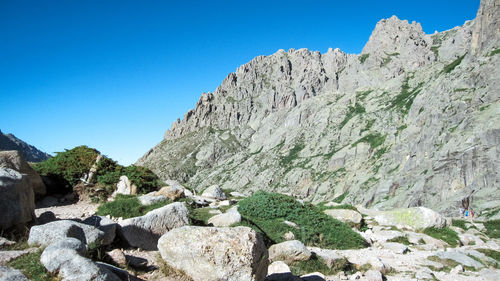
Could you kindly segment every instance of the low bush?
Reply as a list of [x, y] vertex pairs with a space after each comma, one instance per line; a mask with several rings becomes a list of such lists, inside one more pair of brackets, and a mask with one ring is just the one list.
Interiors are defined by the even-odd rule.
[[[332, 218], [324, 213], [317, 207], [309, 203], [300, 203], [295, 198], [281, 194], [259, 191], [252, 196], [240, 201], [238, 210], [244, 218], [253, 224], [275, 243], [284, 242], [283, 236], [286, 232], [291, 231], [297, 239], [309, 246], [316, 246], [333, 249], [356, 249], [366, 247], [367, 245], [366, 241], [346, 224]], [[286, 225], [283, 220], [291, 221], [297, 224], [298, 228]]]
[[393, 242], [400, 243], [406, 245], [410, 245], [411, 243], [409, 241], [407, 236], [400, 236], [387, 240], [387, 242]]
[[437, 228], [431, 227], [433, 228], [425, 228], [424, 233], [434, 238], [439, 239], [449, 244], [450, 246], [455, 247], [459, 244], [459, 238], [457, 233], [448, 227], [441, 228]]
[[348, 272], [346, 273], [354, 272], [354, 266], [348, 262], [346, 258], [340, 260], [336, 260], [334, 265], [331, 269], [325, 264], [321, 257], [313, 256], [312, 258], [306, 261], [301, 261], [295, 262], [290, 265], [290, 270], [295, 276], [299, 276], [307, 274], [314, 272], [319, 272], [325, 275], [334, 275], [341, 271]]
[[104, 203], [99, 206], [97, 211], [97, 215], [104, 216], [109, 215], [113, 217], [121, 217], [125, 219], [128, 218], [141, 216], [152, 210], [162, 207], [166, 205], [171, 202], [167, 200], [150, 205], [146, 206], [141, 204], [136, 196], [118, 194], [114, 201]]
[[464, 230], [468, 230], [467, 229], [466, 225], [467, 221], [458, 219], [452, 219], [452, 226], [458, 227]]

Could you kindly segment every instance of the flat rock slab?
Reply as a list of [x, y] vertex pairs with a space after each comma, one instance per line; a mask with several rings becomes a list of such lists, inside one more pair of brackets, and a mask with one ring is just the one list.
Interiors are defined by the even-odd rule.
[[7, 263], [24, 255], [35, 252], [39, 249], [35, 248], [31, 248], [29, 249], [24, 250], [6, 251], [0, 251], [0, 265], [7, 265]]
[[28, 245], [35, 245], [46, 246], [64, 239], [70, 237], [78, 239], [84, 243], [90, 245], [101, 245], [104, 240], [105, 233], [95, 227], [85, 224], [69, 220], [60, 220], [37, 226], [33, 226], [30, 230], [28, 241]]
[[435, 257], [436, 256], [442, 259], [450, 259], [455, 261], [463, 266], [474, 267], [476, 270], [484, 267], [484, 265], [464, 253], [459, 251], [454, 250], [452, 251], [440, 251], [435, 253]]
[[337, 220], [348, 223], [360, 224], [362, 219], [362, 215], [358, 212], [353, 210], [343, 209], [328, 209], [323, 212], [326, 214]]

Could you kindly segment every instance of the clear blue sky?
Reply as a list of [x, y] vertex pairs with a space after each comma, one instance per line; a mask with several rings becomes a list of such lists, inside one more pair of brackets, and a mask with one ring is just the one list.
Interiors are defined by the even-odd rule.
[[214, 90], [228, 74], [257, 55], [270, 55], [279, 49], [304, 48], [326, 52], [329, 47], [338, 48], [349, 53], [360, 53], [376, 23], [381, 19], [396, 15], [400, 18], [420, 22], [427, 33], [449, 29], [475, 17], [480, 0], [418, 1], [255, 1], [181, 1], [31, 0], [0, 0], [0, 129], [5, 133], [11, 133], [46, 152], [51, 153], [84, 144], [95, 148], [123, 164], [130, 164], [162, 140], [165, 130], [189, 109], [193, 108], [201, 93]]

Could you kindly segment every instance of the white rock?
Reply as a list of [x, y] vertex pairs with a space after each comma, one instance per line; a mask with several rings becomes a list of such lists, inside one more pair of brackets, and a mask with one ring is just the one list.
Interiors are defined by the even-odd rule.
[[4, 266], [0, 266], [0, 280], [5, 281], [29, 281], [29, 280], [21, 271], [8, 267]]
[[324, 213], [340, 221], [348, 223], [360, 224], [362, 219], [362, 217], [360, 213], [356, 211], [352, 210], [342, 209], [328, 209], [324, 211]]
[[311, 251], [301, 242], [297, 240], [293, 240], [291, 241], [287, 241], [280, 243], [272, 245], [269, 249], [269, 258], [271, 262], [278, 261], [282, 261], [288, 264], [290, 264], [296, 261], [305, 261], [311, 259]]
[[183, 226], [189, 224], [189, 216], [188, 211], [184, 204], [179, 202], [176, 202], [151, 211], [143, 216], [126, 219], [119, 222], [120, 228], [119, 230], [122, 236], [129, 245], [147, 250], [157, 250], [157, 243], [161, 235], [174, 228]]
[[167, 196], [161, 195], [153, 195], [147, 194], [145, 195], [139, 196], [138, 199], [141, 204], [147, 206], [157, 203], [165, 201], [168, 199]]
[[219, 200], [226, 200], [226, 196], [222, 189], [217, 185], [213, 185], [204, 190], [204, 191], [201, 196], [204, 197]]
[[375, 220], [381, 225], [396, 226], [400, 228], [415, 229], [423, 229], [431, 227], [435, 227], [440, 228], [446, 226], [446, 220], [438, 213], [430, 209], [423, 207], [414, 207], [416, 208], [398, 209], [389, 211], [381, 212], [375, 216]]
[[247, 227], [222, 228], [189, 226], [185, 226], [169, 231], [158, 240], [158, 248], [164, 261], [171, 267], [180, 270], [193, 279], [202, 281], [225, 280], [243, 281], [258, 280], [263, 280], [267, 274], [267, 268], [269, 263], [267, 258], [268, 254], [262, 238], [254, 231]]
[[212, 226], [221, 227], [226, 227], [241, 222], [241, 216], [239, 212], [235, 209], [231, 210], [228, 210], [226, 213], [213, 216], [208, 221], [208, 223], [214, 225]]
[[381, 272], [374, 270], [369, 270], [365, 273], [365, 277], [366, 281], [383, 281], [383, 276]]
[[156, 196], [163, 196], [168, 198], [173, 201], [174, 201], [181, 198], [185, 196], [185, 190], [182, 186], [177, 184], [178, 185], [172, 185], [163, 187], [158, 191], [153, 194]]
[[47, 246], [54, 243], [69, 237], [75, 238], [87, 244], [96, 246], [103, 245], [103, 242], [110, 242], [108, 241], [104, 241], [105, 233], [95, 227], [85, 224], [69, 220], [61, 220], [52, 222], [42, 225], [34, 226], [30, 229], [28, 241], [28, 245], [34, 245]]
[[133, 184], [131, 182], [128, 178], [127, 176], [122, 176], [119, 178], [119, 182], [117, 184], [117, 188], [113, 194], [112, 197], [114, 197], [117, 195], [115, 194], [133, 195], [137, 194], [137, 187]]
[[35, 219], [35, 215], [34, 211], [35, 207], [34, 200], [34, 193], [33, 188], [29, 184], [28, 178], [15, 170], [8, 168], [0, 168], [0, 230], [4, 229], [5, 230], [12, 227], [21, 227]]

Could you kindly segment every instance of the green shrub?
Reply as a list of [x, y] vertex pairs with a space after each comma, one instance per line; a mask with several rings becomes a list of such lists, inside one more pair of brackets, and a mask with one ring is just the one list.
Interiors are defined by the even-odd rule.
[[410, 77], [409, 77], [403, 82], [402, 86], [401, 93], [396, 96], [390, 103], [389, 108], [395, 108], [397, 109], [402, 113], [407, 115], [412, 105], [414, 100], [416, 97], [420, 92], [423, 85], [423, 82], [419, 84], [416, 88], [412, 89], [411, 89], [409, 85], [409, 81]]
[[[283, 237], [284, 233], [291, 231], [297, 239], [310, 246], [316, 246], [333, 249], [353, 249], [362, 248], [367, 246], [366, 241], [346, 224], [339, 221], [321, 212], [319, 208], [309, 203], [302, 204], [292, 197], [275, 193], [270, 193], [259, 191], [252, 196], [240, 201], [238, 209], [243, 217], [249, 221], [257, 227], [275, 243], [284, 241]], [[299, 228], [291, 227], [283, 223], [284, 219], [298, 224]]]
[[370, 55], [371, 54], [363, 54], [358, 57], [358, 58], [362, 65]]
[[338, 203], [340, 204], [345, 198], [348, 194], [348, 192], [344, 192], [344, 193], [337, 197], [333, 199], [333, 202]]
[[500, 220], [492, 220], [484, 222], [484, 225], [486, 229], [486, 235], [487, 235], [491, 238], [500, 238]]
[[348, 204], [344, 204], [335, 206], [325, 206], [326, 202], [323, 202], [317, 205], [317, 207], [322, 211], [329, 209], [345, 209], [357, 211], [357, 208], [353, 206]]
[[109, 215], [113, 217], [121, 217], [125, 219], [133, 217], [141, 216], [152, 210], [162, 207], [166, 205], [171, 202], [167, 200], [153, 204], [148, 206], [142, 205], [136, 196], [118, 194], [114, 201], [104, 203], [99, 206], [97, 211], [97, 215], [104, 216]]
[[400, 236], [387, 240], [387, 242], [393, 242], [400, 243], [406, 245], [410, 245], [411, 243], [409, 241], [407, 236]]
[[491, 51], [489, 55], [489, 56], [493, 56], [500, 53], [500, 49], [496, 49], [492, 51]]
[[121, 174], [127, 176], [132, 183], [136, 185], [139, 193], [148, 193], [155, 190], [159, 187], [159, 179], [152, 171], [147, 168], [133, 165], [125, 167], [121, 170]]
[[434, 238], [439, 239], [447, 243], [451, 246], [454, 247], [458, 245], [459, 238], [457, 233], [448, 227], [441, 228], [437, 228], [431, 227], [433, 228], [428, 228], [424, 230], [424, 233]]
[[64, 182], [66, 188], [70, 189], [79, 182], [81, 177], [90, 170], [100, 152], [86, 146], [79, 146], [64, 152], [58, 152], [55, 157], [50, 158], [42, 162], [33, 165], [34, 170], [38, 172], [42, 176], [51, 178], [55, 181]]
[[348, 111], [345, 116], [343, 121], [339, 124], [339, 128], [342, 129], [348, 122], [350, 120], [355, 116], [358, 114], [361, 114], [366, 112], [366, 110], [363, 106], [358, 103], [357, 102], [354, 106], [350, 106], [348, 107]]
[[45, 268], [40, 261], [40, 257], [43, 250], [39, 250], [36, 252], [27, 254], [20, 257], [8, 263], [10, 267], [20, 270], [26, 277], [33, 281], [52, 281], [61, 280], [56, 275], [48, 272]]
[[354, 272], [354, 266], [348, 262], [346, 258], [340, 259], [335, 261], [334, 265], [331, 269], [325, 264], [321, 257], [313, 256], [310, 260], [305, 261], [301, 261], [295, 262], [290, 265], [290, 270], [295, 276], [299, 276], [307, 274], [314, 272], [319, 272], [325, 275], [334, 275], [341, 271], [348, 272]]

